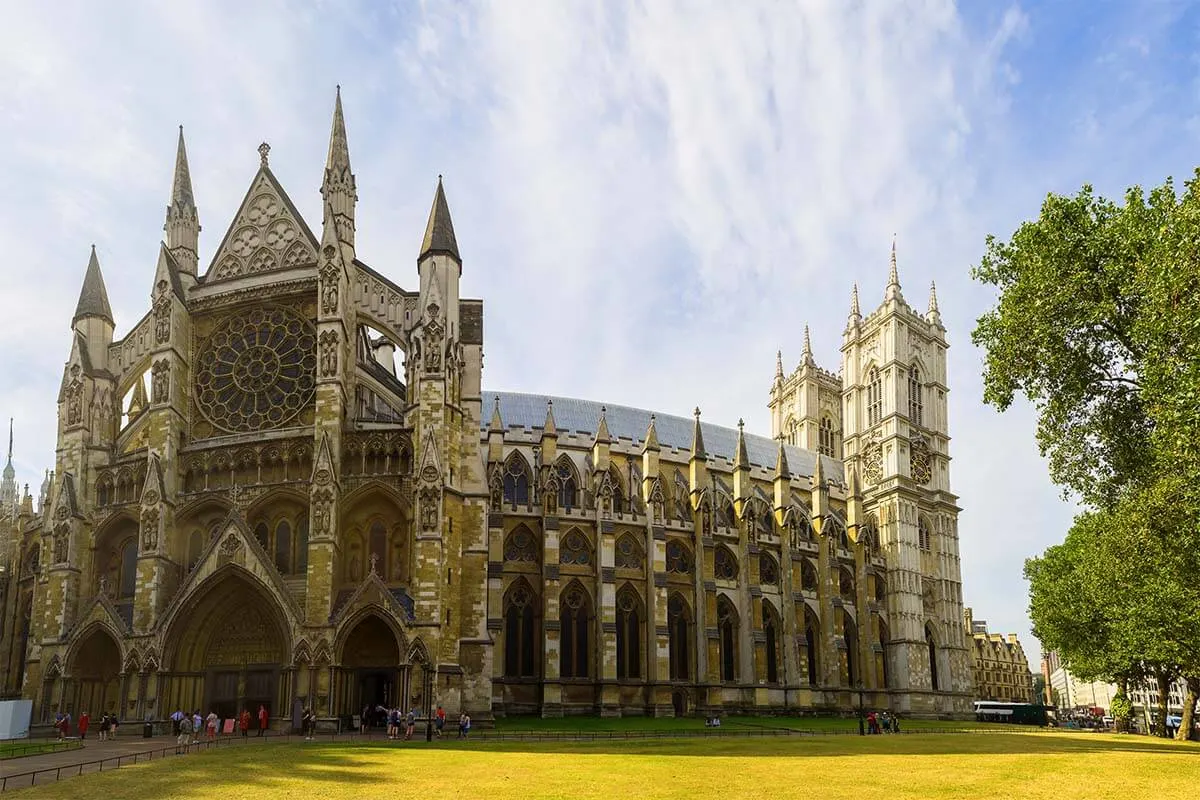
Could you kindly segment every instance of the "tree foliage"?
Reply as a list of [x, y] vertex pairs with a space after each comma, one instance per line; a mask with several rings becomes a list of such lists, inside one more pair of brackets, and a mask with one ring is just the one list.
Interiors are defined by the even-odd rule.
[[985, 401], [1004, 411], [1021, 394], [1037, 408], [1039, 448], [1049, 460], [1051, 479], [1086, 505], [1062, 543], [1026, 563], [1033, 626], [1044, 647], [1057, 650], [1077, 675], [1121, 683], [1188, 677], [1188, 687], [1200, 686], [1200, 424], [1200, 171], [1179, 195], [1170, 181], [1147, 193], [1134, 186], [1119, 204], [1097, 196], [1086, 185], [1076, 197], [1048, 196], [1037, 219], [1024, 223], [1007, 242], [988, 237], [986, 254], [972, 275], [1000, 290], [998, 305], [980, 318], [972, 339], [985, 349]]

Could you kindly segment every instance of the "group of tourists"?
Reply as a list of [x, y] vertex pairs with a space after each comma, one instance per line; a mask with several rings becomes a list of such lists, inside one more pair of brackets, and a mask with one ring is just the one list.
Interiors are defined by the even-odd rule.
[[[116, 737], [119, 722], [115, 713], [103, 712], [99, 722], [99, 740], [104, 741], [111, 736]], [[71, 713], [58, 711], [55, 716], [54, 726], [58, 740], [62, 741], [70, 736], [72, 721]], [[86, 735], [91, 725], [91, 717], [85, 709], [81, 714], [76, 724], [76, 729], [80, 739], [86, 739]]]
[[900, 721], [898, 716], [891, 715], [886, 710], [877, 715], [874, 711], [867, 713], [866, 722], [867, 734], [900, 733]]
[[[386, 709], [381, 706], [374, 708], [368, 707], [364, 708], [360, 723], [360, 733], [366, 733], [372, 719], [380, 719], [385, 722], [388, 740], [412, 740], [419, 713], [417, 709], [411, 708], [405, 713], [399, 708]], [[443, 737], [446, 720], [446, 712], [439, 703], [432, 717], [433, 731], [438, 739]], [[470, 715], [464, 712], [460, 716], [458, 726], [458, 739], [466, 739], [471, 727]]]
[[[173, 735], [177, 738], [177, 750], [190, 744], [199, 744], [202, 735], [206, 735], [208, 741], [214, 741], [222, 725], [222, 720], [213, 709], [207, 716], [202, 716], [199, 710], [188, 712], [178, 709], [170, 715]], [[253, 720], [249, 709], [245, 708], [236, 718], [235, 724], [242, 737], [247, 737]], [[257, 714], [257, 736], [262, 736], [269, 726], [269, 713], [264, 705], [260, 705]]]

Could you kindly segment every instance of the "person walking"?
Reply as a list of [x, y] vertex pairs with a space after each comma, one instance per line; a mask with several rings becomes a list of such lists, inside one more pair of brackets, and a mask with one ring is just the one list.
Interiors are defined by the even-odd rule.
[[247, 738], [251, 719], [250, 711], [245, 707], [239, 717], [238, 725], [242, 738]]
[[78, 730], [81, 741], [82, 740], [86, 739], [86, 734], [90, 724], [90, 716], [86, 710], [82, 712], [78, 721]]
[[98, 732], [98, 737], [99, 741], [106, 741], [109, 728], [109, 716], [107, 712], [103, 712], [99, 721]]
[[192, 724], [191, 728], [192, 732], [192, 744], [199, 744], [204, 728], [204, 719], [198, 709], [192, 713], [191, 718]]
[[302, 717], [302, 732], [305, 737], [305, 741], [311, 741], [313, 737], [313, 724], [314, 718], [310, 709], [305, 708]]
[[446, 717], [446, 713], [440, 704], [436, 708], [434, 725], [436, 732], [437, 738], [442, 738], [442, 735]]
[[257, 736], [263, 736], [268, 726], [269, 716], [264, 704], [260, 704], [257, 714], [258, 720], [258, 729]]
[[467, 739], [471, 726], [471, 719], [468, 713], [464, 712], [462, 718], [462, 734], [461, 738]]
[[192, 736], [192, 721], [189, 715], [182, 715], [176, 724], [177, 726], [176, 746], [175, 753], [177, 754], [186, 753]]
[[213, 709], [206, 718], [207, 728], [207, 738], [209, 742], [215, 742], [218, 722], [218, 716]]
[[404, 739], [409, 742], [412, 738], [414, 730], [416, 718], [416, 710], [411, 708], [410, 709], [405, 720], [405, 734]]
[[119, 721], [117, 712], [113, 712], [110, 717], [110, 728], [109, 732], [110, 738], [115, 739], [118, 733]]

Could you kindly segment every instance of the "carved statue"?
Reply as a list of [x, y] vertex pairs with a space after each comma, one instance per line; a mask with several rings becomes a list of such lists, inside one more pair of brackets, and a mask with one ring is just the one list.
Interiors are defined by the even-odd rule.
[[158, 529], [159, 513], [157, 509], [153, 508], [143, 509], [141, 522], [142, 532], [142, 549], [147, 552], [156, 550], [158, 542]]
[[154, 363], [152, 368], [151, 389], [153, 403], [162, 403], [167, 402], [169, 396], [170, 364], [165, 358]]
[[322, 311], [326, 314], [332, 314], [336, 313], [338, 304], [338, 287], [336, 283], [336, 279], [332, 280], [326, 279], [323, 286], [322, 295]]
[[53, 560], [55, 564], [67, 563], [69, 554], [69, 527], [65, 524], [60, 524], [55, 530], [53, 537]]
[[330, 329], [321, 332], [319, 339], [320, 345], [320, 354], [321, 374], [326, 377], [332, 377], [337, 374], [338, 366], [338, 334]]
[[80, 425], [82, 417], [82, 384], [77, 381], [70, 385], [67, 391], [67, 425]]
[[171, 328], [171, 303], [169, 297], [163, 296], [154, 305], [154, 316], [155, 320], [154, 325], [156, 344], [163, 344], [167, 342], [170, 336]]

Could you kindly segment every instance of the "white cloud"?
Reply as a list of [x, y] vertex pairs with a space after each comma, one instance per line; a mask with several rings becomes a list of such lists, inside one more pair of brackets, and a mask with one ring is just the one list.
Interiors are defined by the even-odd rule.
[[[904, 293], [920, 307], [934, 278], [950, 333], [955, 486], [962, 496], [962, 553], [966, 597], [996, 628], [1025, 630], [1020, 560], [1061, 537], [1069, 509], [1059, 501], [1034, 450], [1028, 410], [1000, 417], [980, 406], [979, 361], [968, 334], [990, 298], [966, 276], [988, 231], [1004, 234], [1032, 212], [1046, 189], [1072, 189], [1082, 171], [1106, 169], [1094, 148], [1109, 145], [1102, 108], [1092, 140], [1048, 172], [1031, 172], [1070, 148], [1063, 121], [1029, 130], [1014, 92], [1052, 92], [1020, 67], [1030, 39], [1046, 21], [1010, 5], [986, 21], [964, 18], [951, 2], [904, 3], [520, 3], [356, 5], [226, 4], [79, 5], [70, 13], [10, 4], [0, 40], [0, 173], [13, 178], [0, 200], [0, 271], [9, 318], [0, 371], [0, 411], [18, 416], [19, 467], [29, 479], [52, 459], [55, 395], [88, 244], [97, 243], [121, 333], [144, 312], [171, 174], [176, 124], [184, 122], [202, 225], [202, 265], [211, 256], [256, 166], [259, 140], [272, 142], [272, 167], [310, 222], [318, 224], [320, 183], [334, 83], [342, 83], [359, 194], [359, 252], [365, 260], [408, 287], [436, 176], [443, 172], [464, 259], [464, 292], [486, 299], [487, 386], [587, 396], [679, 413], [699, 404], [711, 421], [767, 431], [766, 397], [777, 347], [794, 365], [807, 320], [822, 364], [835, 369], [851, 281], [858, 280], [865, 307], [882, 299], [891, 234], [897, 233]], [[1149, 32], [1123, 31], [1139, 59], [1165, 23], [1157, 17]], [[1062, 119], [1086, 119], [1095, 112], [1085, 96]], [[1130, 109], [1139, 116], [1163, 109], [1149, 100]]]

